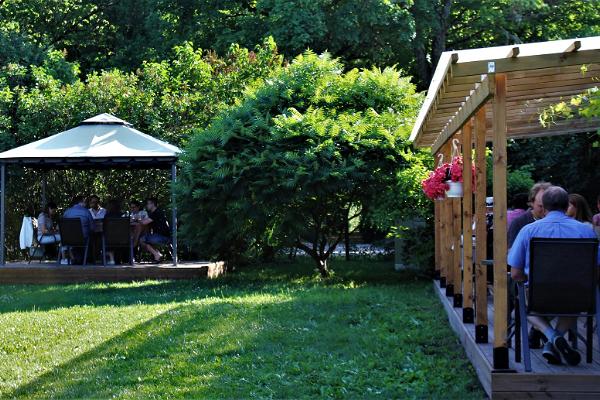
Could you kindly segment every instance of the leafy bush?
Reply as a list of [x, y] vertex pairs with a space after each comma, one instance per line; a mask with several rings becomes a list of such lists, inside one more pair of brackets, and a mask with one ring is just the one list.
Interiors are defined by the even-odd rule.
[[407, 139], [419, 100], [410, 81], [393, 68], [343, 72], [342, 64], [326, 55], [318, 56], [309, 52], [294, 59], [289, 67], [279, 70], [271, 77], [247, 92], [242, 102], [220, 114], [206, 130], [198, 130], [188, 146], [182, 163], [183, 171], [180, 186], [182, 220], [195, 222], [183, 225], [183, 234], [195, 247], [203, 250], [207, 256], [238, 262], [244, 254], [270, 252], [275, 248], [296, 246], [310, 255], [323, 275], [328, 275], [327, 260], [341, 239], [347, 222], [363, 217], [382, 195], [396, 185], [399, 172], [408, 166], [411, 152]]
[[[279, 68], [282, 62], [274, 42], [269, 39], [252, 51], [233, 45], [224, 57], [197, 49], [190, 43], [175, 47], [171, 59], [158, 62], [147, 62], [136, 73], [117, 70], [94, 72], [82, 81], [78, 76], [78, 65], [65, 62], [62, 52], [49, 52], [39, 66], [22, 66], [14, 63], [0, 70], [0, 151], [35, 141], [78, 125], [81, 121], [94, 115], [107, 112], [132, 123], [137, 129], [179, 146], [187, 141], [192, 129], [206, 126], [219, 111], [232, 104], [240, 97], [246, 85], [267, 76], [271, 70]], [[66, 171], [45, 173], [48, 183], [47, 199], [56, 201], [61, 207], [68, 206], [67, 202], [76, 192], [97, 193], [104, 199], [114, 197], [126, 200], [133, 197], [157, 196], [163, 204], [169, 204], [170, 190], [168, 173], [160, 171]], [[40, 183], [43, 172], [11, 165], [7, 182], [7, 244], [13, 257], [22, 215], [32, 207], [38, 210], [41, 197]]]

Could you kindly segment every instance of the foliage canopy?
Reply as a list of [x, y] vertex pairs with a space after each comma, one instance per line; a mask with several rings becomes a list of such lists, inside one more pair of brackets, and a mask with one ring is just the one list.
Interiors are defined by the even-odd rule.
[[340, 241], [349, 221], [367, 215], [366, 211], [376, 204], [379, 196], [397, 184], [399, 171], [407, 166], [410, 152], [407, 139], [420, 98], [410, 81], [393, 68], [344, 71], [340, 62], [326, 54], [319, 56], [309, 52], [296, 58], [289, 67], [278, 71], [267, 80], [248, 91], [243, 101], [222, 113], [207, 129], [198, 131], [187, 148], [183, 163], [182, 181], [179, 189], [183, 199], [181, 206], [183, 220], [193, 221], [182, 228], [188, 239], [207, 251], [209, 256], [227, 259], [247, 251], [264, 251], [285, 246], [297, 246], [312, 257], [323, 275], [328, 273], [326, 261]]

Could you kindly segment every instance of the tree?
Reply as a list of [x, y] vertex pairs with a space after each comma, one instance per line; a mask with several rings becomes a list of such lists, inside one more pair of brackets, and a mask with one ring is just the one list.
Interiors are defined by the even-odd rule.
[[[600, 171], [598, 167], [600, 163], [600, 130], [584, 133], [544, 138], [540, 138], [516, 142], [510, 149], [515, 163], [525, 163], [527, 154], [536, 159], [536, 168], [534, 173], [538, 179], [544, 179], [556, 184], [564, 186], [567, 190], [581, 194], [589, 199], [595, 199], [599, 192]], [[593, 87], [580, 94], [564, 100], [545, 108], [540, 114], [540, 124], [546, 126], [560, 120], [566, 120], [575, 118], [592, 119], [600, 118], [600, 87]], [[582, 66], [582, 74], [589, 74], [587, 66]]]
[[[170, 59], [159, 62], [148, 62], [135, 72], [124, 72], [116, 69], [88, 74], [84, 81], [78, 75], [78, 65], [64, 61], [64, 52], [48, 51], [39, 66], [25, 66], [12, 63], [0, 72], [0, 151], [28, 143], [76, 126], [83, 120], [97, 114], [108, 112], [128, 121], [142, 131], [177, 145], [185, 144], [193, 128], [205, 127], [214, 116], [223, 109], [234, 104], [241, 95], [246, 85], [268, 76], [271, 70], [279, 68], [282, 60], [273, 41], [269, 39], [252, 51], [233, 44], [223, 58], [196, 48], [189, 42], [175, 48]], [[155, 196], [167, 205], [169, 197], [168, 174], [154, 171], [62, 171], [45, 175], [48, 185], [47, 198], [54, 200], [62, 206], [76, 192], [96, 192], [104, 199], [114, 197], [122, 200]], [[39, 187], [41, 171], [14, 166], [9, 169], [7, 206], [8, 243], [17, 243], [12, 235], [16, 234], [24, 212], [30, 207], [38, 208], [40, 198]]]
[[600, 0], [579, 0], [575, 1], [547, 0], [414, 0], [410, 8], [415, 31], [412, 43], [414, 54], [414, 62], [413, 69], [419, 88], [426, 89], [431, 79], [442, 51], [513, 44], [596, 35], [600, 33]]
[[342, 238], [347, 221], [361, 218], [364, 211], [396, 183], [398, 171], [407, 166], [407, 155], [411, 151], [407, 139], [420, 97], [415, 95], [414, 86], [395, 69], [352, 70], [344, 74], [340, 62], [326, 55], [318, 56], [310, 52], [296, 58], [288, 68], [281, 69], [261, 84], [248, 91], [242, 102], [219, 115], [206, 130], [198, 130], [185, 151], [180, 187], [182, 220], [195, 222], [183, 225], [183, 234], [193, 246], [204, 250], [206, 255], [231, 261], [245, 252], [290, 246], [298, 247], [311, 256], [323, 277], [329, 275], [327, 260]]

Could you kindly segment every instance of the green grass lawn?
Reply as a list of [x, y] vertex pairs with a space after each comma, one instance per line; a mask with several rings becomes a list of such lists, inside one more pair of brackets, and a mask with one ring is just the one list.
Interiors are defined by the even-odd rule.
[[471, 367], [450, 328], [429, 281], [394, 272], [388, 262], [334, 262], [335, 277], [325, 282], [316, 277], [309, 263], [256, 266], [213, 281], [156, 281], [128, 284], [93, 284], [38, 286], [0, 286], [0, 396], [26, 398], [298, 398], [305, 397], [386, 398], [483, 398], [484, 394]]

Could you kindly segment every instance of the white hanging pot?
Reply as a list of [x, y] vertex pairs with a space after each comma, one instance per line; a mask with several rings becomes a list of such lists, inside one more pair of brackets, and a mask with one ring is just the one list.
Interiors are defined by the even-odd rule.
[[458, 198], [463, 197], [463, 189], [462, 182], [457, 182], [449, 180], [445, 182], [449, 185], [449, 189], [446, 192], [446, 197], [451, 198]]

